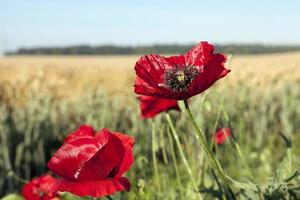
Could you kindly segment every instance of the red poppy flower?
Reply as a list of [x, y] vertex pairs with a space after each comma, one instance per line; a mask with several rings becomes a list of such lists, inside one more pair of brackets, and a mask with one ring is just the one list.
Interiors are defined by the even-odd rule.
[[121, 133], [111, 132], [105, 128], [96, 134], [92, 127], [84, 125], [64, 139], [64, 144], [58, 149], [48, 163], [48, 168], [61, 177], [63, 177], [57, 181], [53, 191], [63, 191], [70, 192], [78, 196], [90, 196], [99, 198], [108, 195], [124, 190], [129, 191], [130, 189], [130, 183], [126, 178], [121, 176], [130, 168], [134, 160], [133, 151], [134, 139]]
[[210, 44], [206, 42], [201, 42], [189, 50], [189, 51], [186, 55], [182, 55], [169, 57], [165, 57], [155, 54], [146, 55], [141, 57], [137, 62], [135, 66], [136, 76], [135, 84], [134, 85], [136, 94], [159, 97], [162, 98], [182, 100], [189, 98], [202, 92], [214, 84], [219, 79], [227, 75], [231, 71], [223, 67], [227, 58], [222, 54], [214, 54], [214, 47]]
[[216, 132], [214, 136], [214, 142], [217, 144], [224, 144], [229, 137], [231, 136], [231, 132], [230, 128], [219, 128]]
[[161, 112], [167, 111], [171, 109], [174, 109], [179, 110], [179, 107], [177, 103], [177, 100], [170, 99], [166, 99], [150, 96], [140, 95], [142, 96], [138, 96], [138, 98], [140, 101], [141, 116], [144, 118], [151, 118], [160, 113]]
[[53, 196], [51, 192], [56, 181], [56, 179], [51, 176], [52, 175], [46, 174], [39, 177], [34, 178], [29, 182], [24, 185], [21, 193], [25, 200], [41, 200], [39, 199], [46, 200], [55, 200], [53, 199], [59, 200], [59, 198], [54, 196]]

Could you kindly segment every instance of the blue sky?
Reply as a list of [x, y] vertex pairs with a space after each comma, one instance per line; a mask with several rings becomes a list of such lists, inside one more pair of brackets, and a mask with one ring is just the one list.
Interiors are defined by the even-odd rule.
[[245, 43], [300, 44], [300, 1], [294, 0], [263, 0], [259, 1], [251, 0], [208, 0], [204, 1], [180, 0], [167, 1], [161, 0], [149, 0], [145, 1], [139, 0], [126, 1], [106, 0], [91, 0], [87, 1], [71, 0], [0, 0], [0, 51], [11, 50], [21, 47], [48, 46], [60, 46], [76, 44], [110, 44], [133, 45], [160, 43], [189, 43], [204, 40], [216, 43]]

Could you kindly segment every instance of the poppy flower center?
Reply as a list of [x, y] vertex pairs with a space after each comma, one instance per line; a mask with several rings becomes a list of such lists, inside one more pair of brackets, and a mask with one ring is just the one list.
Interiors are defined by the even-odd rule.
[[199, 75], [199, 72], [197, 68], [193, 66], [187, 66], [183, 68], [178, 66], [175, 67], [175, 68], [167, 70], [165, 74], [164, 80], [165, 82], [165, 86], [171, 90], [175, 92], [180, 92], [187, 91], [188, 88], [191, 83], [196, 76]]

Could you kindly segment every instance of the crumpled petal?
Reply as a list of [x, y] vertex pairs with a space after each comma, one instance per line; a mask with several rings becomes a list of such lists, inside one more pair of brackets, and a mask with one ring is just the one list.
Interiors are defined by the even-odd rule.
[[112, 132], [113, 135], [117, 137], [122, 141], [123, 145], [128, 145], [132, 147], [134, 146], [135, 142], [134, 138], [128, 135], [126, 135], [122, 133], [116, 132]]
[[[142, 56], [135, 65], [136, 77], [134, 88], [134, 92], [139, 95], [143, 95], [169, 99], [180, 100], [187, 99], [204, 91], [210, 87], [219, 79], [227, 75], [230, 71], [223, 66], [226, 61], [226, 57], [221, 54], [214, 54], [214, 46], [206, 42], [201, 42], [193, 47], [185, 56], [181, 55], [167, 58], [155, 54]], [[174, 70], [178, 67], [179, 71], [188, 67], [196, 68], [198, 70], [199, 74], [194, 77], [190, 83], [186, 83], [188, 88], [183, 91], [174, 91], [168, 87], [165, 78], [170, 69]]]
[[186, 64], [189, 66], [202, 66], [206, 65], [209, 60], [210, 60], [212, 55], [213, 55], [214, 49], [214, 47], [210, 44], [207, 42], [200, 42], [200, 43], [191, 48], [186, 55]]
[[130, 184], [128, 180], [121, 175], [128, 170], [134, 161], [132, 149], [134, 144], [134, 140], [132, 137], [119, 133], [112, 133], [106, 128], [95, 134], [91, 127], [84, 126], [71, 134], [66, 141], [55, 153], [48, 163], [48, 168], [58, 175], [62, 177], [55, 185], [53, 192], [62, 191], [60, 192], [67, 191], [79, 196], [90, 196], [99, 197], [111, 194], [115, 192], [130, 189]]
[[93, 157], [101, 148], [107, 144], [109, 137], [103, 137], [103, 140], [101, 141], [94, 138], [86, 138], [82, 138], [74, 139], [68, 142], [63, 144], [56, 152], [52, 157], [48, 163], [48, 168], [58, 175], [66, 179], [70, 180], [74, 180], [78, 179], [81, 170], [85, 163]]
[[172, 67], [165, 57], [155, 54], [149, 54], [151, 55], [146, 55], [141, 57], [137, 62], [135, 68], [137, 74], [148, 83], [153, 87], [157, 86], [158, 83], [162, 83], [163, 81], [163, 75], [167, 67], [171, 68]]
[[142, 95], [137, 98], [141, 101], [140, 102], [141, 116], [144, 118], [151, 118], [162, 112], [167, 111], [171, 109], [180, 110], [178, 104], [177, 105], [177, 100], [161, 98], [150, 96], [149, 96]]
[[134, 86], [135, 88], [135, 92], [141, 94], [146, 93], [150, 93], [155, 96], [168, 91], [164, 86], [164, 74], [167, 69], [171, 69], [173, 67], [172, 65], [168, 60], [168, 59], [162, 56], [155, 54], [149, 54], [151, 55], [147, 55], [143, 56], [136, 62], [135, 69], [137, 76]]
[[185, 63], [185, 59], [186, 59], [184, 55], [178, 55], [180, 56], [175, 56], [167, 57], [165, 58], [172, 67], [173, 67], [180, 66], [178, 67], [184, 66], [186, 62]]
[[120, 177], [130, 168], [134, 161], [133, 151], [133, 147], [135, 142], [133, 138], [127, 135], [122, 134], [117, 132], [113, 132], [113, 136], [114, 135], [120, 139], [122, 141], [125, 151], [122, 161], [118, 167], [117, 168], [116, 175], [115, 173], [114, 177]]
[[205, 65], [203, 71], [199, 74], [200, 75], [194, 79], [190, 87], [188, 92], [188, 96], [193, 96], [204, 91], [208, 88], [212, 86], [216, 81], [223, 77], [227, 75], [230, 71], [229, 69], [224, 68], [224, 64], [226, 61], [226, 57], [222, 54], [214, 54], [211, 60]]
[[52, 176], [48, 174], [47, 174], [42, 175], [42, 176], [34, 178], [23, 186], [21, 193], [24, 199], [27, 200], [36, 200], [45, 199], [43, 200], [51, 199], [55, 198], [59, 200], [59, 198], [55, 195], [52, 194], [52, 191], [54, 186], [56, 182], [56, 179], [52, 177]]
[[146, 95], [159, 96], [162, 92], [163, 94], [163, 89], [162, 89], [157, 86], [154, 87], [149, 84], [139, 77], [137, 75], [134, 86], [134, 92], [137, 94]]
[[105, 179], [109, 177], [114, 177], [114, 175], [118, 169], [120, 164], [123, 162], [123, 158], [125, 154], [125, 148], [121, 140], [117, 137], [109, 132], [105, 132], [109, 130], [108, 129], [104, 129], [99, 133], [97, 135], [109, 134], [109, 139], [107, 143], [102, 149], [98, 151], [96, 155], [94, 156], [83, 165], [80, 171], [78, 179], [79, 181], [94, 180]]
[[94, 131], [92, 127], [87, 125], [81, 125], [77, 130], [70, 134], [65, 138], [64, 143], [68, 142], [74, 139], [77, 139], [81, 137], [90, 137], [90, 138], [94, 136]]
[[85, 196], [89, 196], [98, 198], [116, 193], [124, 190], [129, 191], [130, 189], [130, 182], [124, 177], [120, 177], [122, 178], [117, 178], [102, 180], [85, 181], [75, 182], [70, 181], [62, 179], [58, 180], [55, 186], [54, 191], [69, 192], [81, 197]]

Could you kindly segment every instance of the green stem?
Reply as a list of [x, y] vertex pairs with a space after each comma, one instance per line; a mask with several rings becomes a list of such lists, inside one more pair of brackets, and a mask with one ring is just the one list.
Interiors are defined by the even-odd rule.
[[156, 130], [155, 129], [155, 125], [153, 121], [152, 122], [152, 156], [154, 171], [156, 182], [159, 192], [161, 189], [159, 180], [158, 171], [157, 163], [156, 152], [156, 147], [157, 147], [155, 135]]
[[188, 116], [189, 121], [191, 122], [196, 132], [193, 132], [195, 136], [199, 142], [204, 151], [207, 155], [211, 165], [217, 172], [222, 182], [225, 186], [226, 189], [229, 189], [229, 185], [227, 181], [226, 177], [219, 163], [211, 151], [206, 141], [205, 137], [200, 129], [196, 123], [192, 114], [189, 106], [187, 101], [185, 99], [184, 102], [184, 107], [186, 112]]
[[113, 198], [109, 196], [106, 196], [107, 199], [112, 200], [113, 200]]
[[205, 162], [205, 158], [201, 153], [200, 162], [200, 167], [201, 171], [199, 172], [200, 180], [200, 184], [199, 182], [200, 187], [203, 186], [204, 186], [205, 175], [206, 167]]
[[165, 144], [165, 139], [163, 134], [164, 130], [164, 128], [160, 128], [162, 129], [159, 131], [160, 135], [159, 133], [159, 138], [160, 146], [162, 150], [162, 154], [163, 160], [166, 165], [168, 165], [168, 160]]
[[241, 158], [242, 164], [245, 169], [248, 176], [252, 179], [253, 179], [253, 176], [250, 167], [249, 169], [249, 165], [247, 165], [247, 163], [243, 154], [240, 148], [238, 143], [235, 141], [233, 141], [235, 146], [236, 151], [237, 151], [240, 158]]
[[[243, 168], [246, 172], [248, 176], [252, 179], [253, 179], [253, 177], [252, 172], [248, 164], [247, 163], [243, 154], [238, 143], [237, 142], [235, 137], [233, 140], [234, 146], [238, 154], [241, 159], [243, 167]], [[223, 105], [223, 102], [221, 105], [221, 109], [225, 118], [225, 119], [231, 130], [232, 131], [233, 131], [231, 126], [230, 123], [229, 117]]]
[[13, 178], [17, 181], [19, 181], [19, 182], [24, 184], [28, 182], [26, 180], [21, 178], [15, 174], [15, 172], [11, 170], [11, 171], [8, 172], [8, 176]]
[[171, 135], [170, 133], [170, 129], [167, 129], [167, 133], [169, 141], [171, 153], [171, 155], [173, 162], [176, 175], [176, 177], [177, 181], [180, 194], [181, 199], [184, 199], [183, 191], [183, 187], [181, 182], [181, 178], [178, 167], [177, 162], [176, 156], [173, 144], [173, 140]]
[[5, 133], [1, 130], [0, 129], [1, 148], [2, 146], [1, 152], [2, 150], [2, 155], [4, 162], [4, 167], [7, 172], [8, 172], [12, 171], [12, 167], [9, 155], [8, 143], [6, 142], [8, 142], [7, 138], [7, 134]]
[[[217, 118], [213, 127], [212, 133], [215, 134], [215, 133], [217, 129], [218, 123], [219, 123], [222, 111], [220, 108], [219, 111], [217, 115]], [[211, 141], [210, 145], [210, 149], [212, 152], [213, 147], [216, 146], [214, 141]]]
[[[186, 158], [183, 151], [177, 132], [172, 122], [170, 115], [167, 112], [166, 114], [166, 118], [168, 123], [171, 130], [171, 132], [174, 138], [179, 151], [179, 153], [183, 162], [184, 165], [189, 175], [192, 182], [192, 184], [194, 188], [194, 191], [195, 189], [197, 193], [199, 189], [198, 188], [195, 180], [193, 175]], [[198, 199], [202, 199], [202, 198], [199, 192]]]
[[293, 161], [292, 150], [289, 146], [289, 148], [287, 148], [287, 158], [289, 163], [288, 167], [289, 165], [289, 173], [292, 173], [293, 171], [293, 165], [294, 167]]

